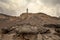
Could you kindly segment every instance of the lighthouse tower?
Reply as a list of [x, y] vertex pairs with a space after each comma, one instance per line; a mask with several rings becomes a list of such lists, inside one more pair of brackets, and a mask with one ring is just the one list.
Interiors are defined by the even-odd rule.
[[26, 10], [26, 13], [28, 13], [28, 7]]
[[28, 18], [28, 12], [29, 14], [28, 9], [28, 7], [26, 10], [27, 16]]

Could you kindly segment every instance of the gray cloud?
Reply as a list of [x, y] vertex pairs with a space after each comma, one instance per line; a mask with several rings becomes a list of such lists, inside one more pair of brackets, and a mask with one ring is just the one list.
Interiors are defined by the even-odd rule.
[[45, 5], [50, 6], [48, 5], [56, 7], [55, 11], [56, 9], [56, 15], [59, 16], [60, 16], [60, 11], [59, 13], [60, 9], [60, 0], [41, 0], [41, 3], [42, 1]]
[[40, 0], [44, 3], [54, 5], [60, 4], [60, 0]]
[[9, 3], [10, 0], [0, 0], [0, 2], [5, 3]]
[[[0, 13], [2, 13], [13, 16], [19, 16], [24, 9], [26, 5], [26, 2], [23, 0], [19, 1], [21, 0], [0, 0]], [[24, 2], [24, 3], [23, 4], [23, 2]]]
[[[56, 12], [59, 5], [59, 8], [60, 8], [59, 4], [60, 5], [60, 0], [40, 0], [40, 3], [39, 3], [39, 0], [0, 0], [0, 12], [4, 13], [4, 14], [12, 15], [12, 16], [19, 16], [21, 13], [25, 12], [26, 8], [27, 8], [27, 6], [30, 8], [32, 12], [34, 11], [35, 13], [36, 11], [41, 11], [51, 15], [50, 14], [53, 15], [53, 13], [55, 13], [54, 15], [60, 16], [60, 14], [58, 15], [58, 14], [56, 14]], [[38, 1], [39, 5], [37, 4], [37, 1]], [[51, 7], [49, 7], [49, 4]], [[47, 8], [46, 5], [48, 6]], [[43, 4], [45, 4], [44, 6]], [[42, 6], [43, 8], [41, 8]], [[57, 13], [59, 13], [59, 11]], [[51, 9], [51, 8], [53, 8]], [[42, 3], [42, 4], [41, 3]], [[40, 4], [41, 4], [41, 5]], [[43, 5], [43, 6], [42, 5]], [[56, 6], [56, 7], [55, 6]], [[37, 7], [37, 8], [36, 8]], [[46, 8], [45, 8], [46, 7]], [[60, 10], [60, 9], [59, 9]]]

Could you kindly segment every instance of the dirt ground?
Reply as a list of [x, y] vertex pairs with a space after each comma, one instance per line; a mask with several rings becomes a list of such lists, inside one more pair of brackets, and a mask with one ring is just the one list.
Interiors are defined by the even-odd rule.
[[60, 18], [54, 17], [52, 17], [43, 13], [39, 13], [31, 14], [33, 13], [26, 14], [28, 13], [22, 13], [24, 14], [20, 14], [22, 15], [18, 17], [7, 16], [9, 15], [0, 14], [0, 40], [60, 40]]

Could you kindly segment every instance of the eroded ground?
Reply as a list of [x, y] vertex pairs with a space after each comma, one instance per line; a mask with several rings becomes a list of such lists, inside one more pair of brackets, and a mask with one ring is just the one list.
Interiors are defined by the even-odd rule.
[[31, 14], [24, 13], [19, 17], [13, 17], [2, 14], [0, 14], [0, 40], [60, 40], [60, 19], [55, 17], [52, 17], [48, 15], [41, 13], [34, 14], [30, 13]]

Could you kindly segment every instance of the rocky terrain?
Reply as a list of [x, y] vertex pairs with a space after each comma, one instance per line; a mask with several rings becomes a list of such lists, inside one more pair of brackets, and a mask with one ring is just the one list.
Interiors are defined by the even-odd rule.
[[60, 18], [54, 17], [52, 17], [43, 13], [30, 13], [26, 14], [28, 13], [22, 13], [24, 14], [20, 14], [22, 15], [18, 17], [13, 16], [9, 16], [4, 14], [0, 14], [0, 40], [60, 40]]

